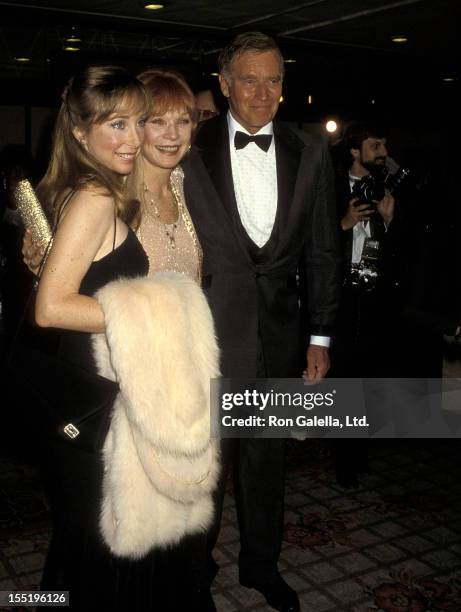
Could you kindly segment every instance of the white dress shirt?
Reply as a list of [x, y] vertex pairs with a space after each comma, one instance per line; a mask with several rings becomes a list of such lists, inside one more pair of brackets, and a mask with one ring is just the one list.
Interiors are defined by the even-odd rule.
[[[242, 149], [236, 149], [234, 145], [234, 135], [238, 131], [251, 135], [248, 131], [239, 124], [229, 111], [227, 118], [229, 131], [230, 152], [234, 189], [238, 210], [242, 224], [252, 241], [260, 248], [269, 240], [275, 221], [278, 197], [275, 147], [273, 138], [267, 153], [252, 141]], [[259, 130], [257, 134], [269, 134], [273, 136], [273, 126], [271, 122]]]
[[[361, 260], [363, 248], [366, 238], [371, 238], [370, 222], [359, 221], [353, 228], [353, 237], [352, 252], [351, 263], [355, 264], [359, 264]], [[355, 182], [361, 179], [350, 174], [349, 175], [349, 181], [351, 193]]]

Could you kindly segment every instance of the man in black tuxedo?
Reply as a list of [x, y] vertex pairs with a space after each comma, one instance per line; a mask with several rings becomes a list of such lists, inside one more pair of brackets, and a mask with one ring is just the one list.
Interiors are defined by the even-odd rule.
[[[305, 376], [310, 379], [321, 379], [329, 369], [328, 342], [336, 312], [340, 282], [340, 254], [334, 194], [334, 179], [326, 147], [305, 134], [274, 120], [282, 91], [283, 59], [274, 41], [260, 32], [239, 35], [220, 55], [220, 86], [229, 103], [229, 113], [204, 123], [199, 132], [195, 147], [184, 163], [186, 198], [203, 250], [203, 284], [213, 313], [222, 354], [221, 370], [224, 377], [299, 377], [302, 372], [300, 352], [309, 340], [303, 337], [299, 303], [301, 297], [296, 275], [301, 267], [305, 270], [310, 339]], [[216, 541], [221, 514], [225, 479], [230, 461], [234, 462], [235, 491], [241, 538], [239, 565], [241, 585], [260, 590], [274, 609], [287, 612], [299, 610], [299, 598], [281, 577], [277, 568], [283, 529], [284, 441], [279, 439], [241, 439], [223, 441], [223, 474], [217, 497], [217, 513], [214, 533], [210, 539], [210, 550]]]

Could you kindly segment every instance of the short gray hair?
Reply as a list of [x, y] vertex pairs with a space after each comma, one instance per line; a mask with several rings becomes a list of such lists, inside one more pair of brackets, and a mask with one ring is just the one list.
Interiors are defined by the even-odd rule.
[[231, 67], [233, 60], [247, 52], [262, 53], [266, 51], [275, 51], [279, 57], [281, 74], [283, 79], [284, 73], [284, 61], [280, 50], [277, 44], [273, 38], [260, 32], [245, 32], [237, 36], [227, 45], [222, 50], [218, 58], [219, 70], [222, 75], [228, 80], [231, 75]]

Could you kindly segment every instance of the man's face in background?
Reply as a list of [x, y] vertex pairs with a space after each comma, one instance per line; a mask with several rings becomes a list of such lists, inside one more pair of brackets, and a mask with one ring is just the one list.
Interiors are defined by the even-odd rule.
[[386, 143], [386, 138], [369, 137], [362, 142], [360, 150], [355, 149], [354, 151], [358, 152], [358, 160], [363, 167], [370, 172], [373, 173], [374, 170], [384, 168], [386, 159], [388, 153]]

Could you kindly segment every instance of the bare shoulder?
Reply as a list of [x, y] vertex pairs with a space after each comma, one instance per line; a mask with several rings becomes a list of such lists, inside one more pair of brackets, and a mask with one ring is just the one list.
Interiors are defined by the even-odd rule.
[[114, 201], [113, 197], [105, 187], [92, 183], [84, 186], [76, 191], [73, 199], [77, 201], [83, 201], [101, 206], [114, 207]]
[[113, 197], [103, 188], [96, 185], [90, 185], [78, 190], [74, 193], [63, 211], [62, 219], [69, 217], [73, 219], [84, 217], [101, 221], [105, 218], [113, 220], [115, 205]]

